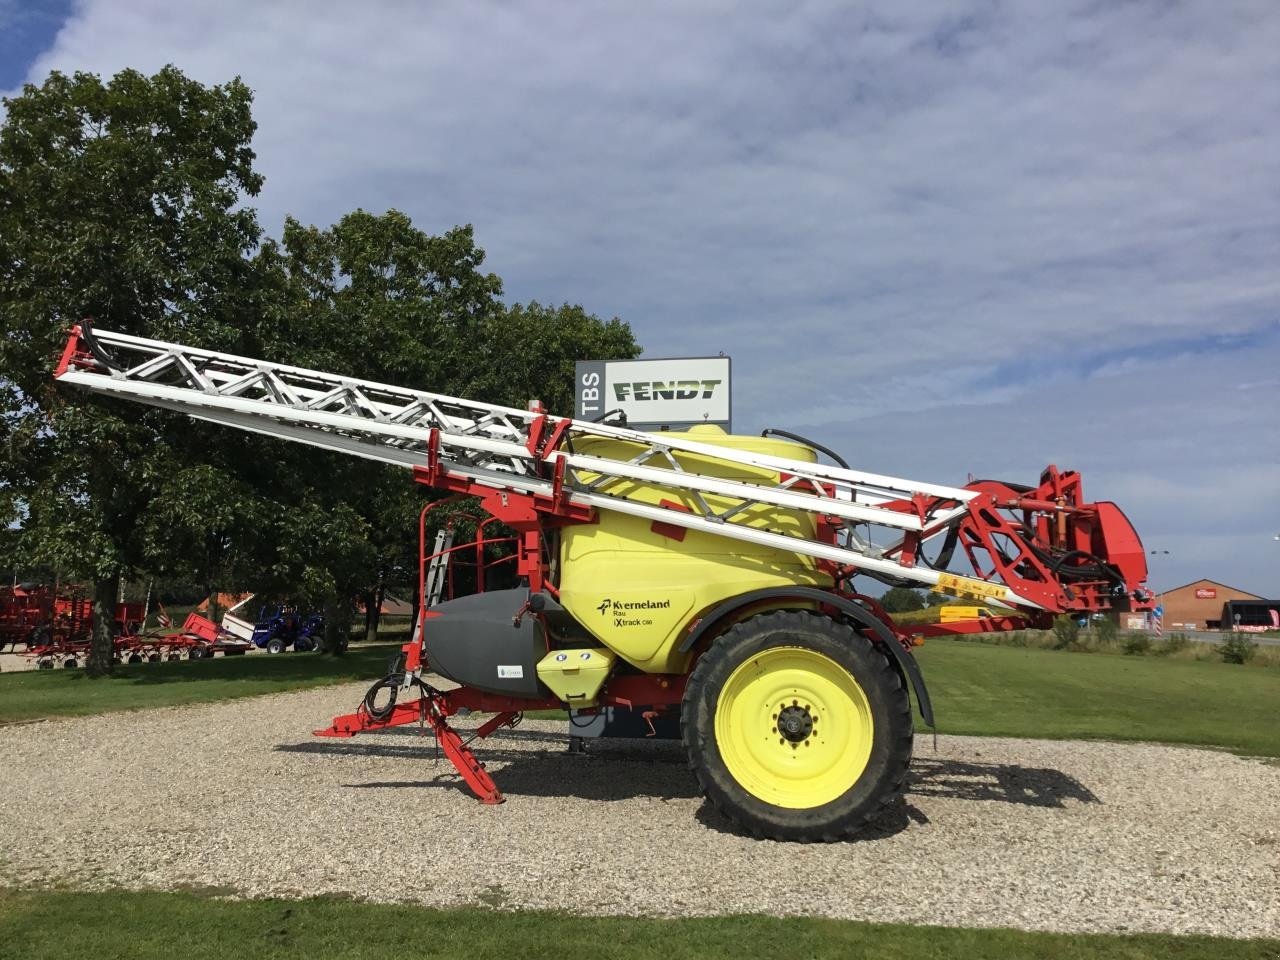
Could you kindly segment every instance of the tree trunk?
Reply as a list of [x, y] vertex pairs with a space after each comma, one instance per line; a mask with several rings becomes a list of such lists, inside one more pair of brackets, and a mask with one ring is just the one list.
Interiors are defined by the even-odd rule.
[[381, 607], [385, 599], [385, 587], [380, 581], [375, 590], [370, 592], [370, 597], [366, 604], [365, 642], [376, 642], [381, 616]]
[[144, 605], [143, 615], [141, 624], [136, 629], [140, 632], [145, 632], [147, 628], [147, 622], [149, 618], [152, 589], [154, 581], [148, 580]]
[[322, 652], [340, 656], [346, 652], [351, 624], [351, 603], [346, 598], [327, 598], [323, 607], [325, 619]]
[[206, 584], [207, 607], [206, 614], [209, 620], [216, 624], [220, 624], [220, 616], [221, 610], [218, 600], [217, 589], [212, 583]]
[[371, 588], [363, 592], [364, 616], [364, 632], [366, 640], [369, 639], [371, 632], [376, 636], [375, 616], [376, 589]]
[[214, 581], [216, 575], [218, 556], [218, 545], [216, 531], [207, 528], [204, 534], [204, 546], [205, 550], [204, 565], [204, 581], [207, 607], [206, 612], [207, 618], [216, 625], [220, 625], [220, 614], [217, 591]]
[[118, 570], [107, 578], [95, 580], [92, 613], [93, 620], [89, 656], [85, 666], [88, 676], [97, 678], [110, 675], [114, 662], [114, 638], [115, 614], [120, 585], [120, 574]]

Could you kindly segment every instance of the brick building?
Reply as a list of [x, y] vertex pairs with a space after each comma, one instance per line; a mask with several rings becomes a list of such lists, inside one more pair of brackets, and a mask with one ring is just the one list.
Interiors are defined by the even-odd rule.
[[1164, 607], [1163, 627], [1166, 631], [1181, 629], [1206, 630], [1208, 621], [1218, 622], [1224, 603], [1230, 600], [1259, 600], [1264, 598], [1208, 579], [1202, 579], [1159, 593], [1158, 600]]

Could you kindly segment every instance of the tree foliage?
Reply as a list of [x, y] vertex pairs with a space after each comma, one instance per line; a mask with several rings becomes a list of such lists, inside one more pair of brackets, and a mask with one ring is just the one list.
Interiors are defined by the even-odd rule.
[[[164, 547], [147, 540], [147, 512], [168, 479], [169, 464], [191, 453], [193, 432], [171, 415], [101, 399], [67, 396], [53, 389], [50, 374], [70, 326], [86, 314], [115, 331], [233, 346], [251, 269], [247, 255], [260, 238], [255, 213], [239, 201], [258, 192], [262, 181], [252, 168], [250, 93], [240, 81], [205, 88], [168, 66], [151, 78], [127, 69], [105, 83], [94, 75], [53, 73], [40, 88], [28, 84], [19, 96], [5, 101], [7, 116], [0, 132], [0, 357], [4, 441], [0, 475], [8, 513], [24, 518], [17, 548], [28, 560], [95, 581], [95, 639], [89, 666], [99, 673], [110, 667], [109, 613], [122, 572], [143, 565]], [[216, 468], [201, 479], [219, 484]]]
[[[507, 305], [469, 225], [429, 235], [398, 210], [379, 215], [357, 209], [326, 229], [287, 220], [280, 240], [262, 240], [255, 211], [244, 202], [263, 186], [253, 167], [251, 93], [239, 80], [207, 88], [170, 66], [149, 77], [128, 69], [106, 82], [91, 74], [54, 75], [10, 100], [0, 138], [0, 405], [0, 507], [14, 528], [5, 538], [17, 565], [95, 581], [98, 625], [105, 625], [122, 575], [202, 584], [206, 590], [246, 589], [324, 606], [339, 635], [349, 616], [351, 596], [415, 577], [417, 513], [430, 498], [402, 470], [189, 420], [176, 414], [55, 387], [50, 376], [69, 328], [87, 314], [104, 328], [512, 406], [540, 397], [553, 412], [571, 414], [574, 360], [636, 357], [640, 353], [629, 327], [618, 319], [603, 321], [578, 306]], [[98, 672], [110, 667], [110, 637], [101, 626], [91, 663]]]
[[907, 587], [895, 586], [886, 591], [879, 599], [881, 604], [888, 613], [903, 613], [925, 609], [925, 602], [919, 591]]
[[[578, 306], [503, 305], [501, 279], [482, 270], [486, 253], [476, 245], [471, 226], [460, 226], [435, 237], [414, 226], [408, 216], [395, 209], [379, 216], [357, 209], [326, 229], [287, 220], [281, 243], [266, 242], [258, 258], [260, 271], [279, 295], [261, 314], [261, 326], [255, 335], [259, 355], [289, 357], [291, 362], [356, 377], [521, 408], [530, 397], [541, 398], [553, 409], [571, 413], [575, 359], [635, 357], [640, 353], [629, 327], [620, 320], [601, 321]], [[348, 537], [331, 542], [331, 568], [348, 570], [350, 577], [331, 580], [334, 594], [358, 593], [374, 608], [386, 584], [416, 580], [418, 512], [436, 495], [413, 487], [402, 469], [332, 455], [311, 453], [314, 471], [327, 479], [311, 493], [312, 502], [353, 507], [361, 523]], [[343, 551], [360, 554], [359, 563], [336, 555]]]

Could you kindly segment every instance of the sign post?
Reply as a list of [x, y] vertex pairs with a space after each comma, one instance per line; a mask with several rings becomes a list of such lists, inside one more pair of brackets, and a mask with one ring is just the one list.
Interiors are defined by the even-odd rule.
[[629, 426], [641, 430], [678, 430], [705, 423], [716, 424], [731, 432], [731, 365], [729, 357], [683, 358], [625, 361], [578, 361], [575, 366], [575, 418], [594, 421], [611, 412], [620, 410], [626, 415]]

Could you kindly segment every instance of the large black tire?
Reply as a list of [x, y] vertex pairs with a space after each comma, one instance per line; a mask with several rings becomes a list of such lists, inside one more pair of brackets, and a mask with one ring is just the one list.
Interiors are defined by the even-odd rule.
[[281, 638], [273, 637], [267, 643], [265, 648], [267, 653], [272, 655], [283, 653], [286, 648], [285, 642]]
[[[888, 657], [850, 625], [813, 612], [780, 611], [753, 616], [724, 632], [699, 659], [686, 686], [681, 713], [682, 734], [691, 767], [706, 797], [725, 817], [754, 836], [786, 841], [829, 842], [850, 838], [868, 825], [883, 809], [901, 795], [912, 753], [913, 729], [909, 696], [901, 677]], [[729, 769], [716, 738], [717, 710], [725, 685], [741, 666], [779, 648], [801, 649], [823, 656], [847, 673], [863, 692], [872, 722], [869, 753], [861, 773], [849, 788], [835, 798], [812, 807], [781, 806], [754, 795]], [[777, 750], [799, 749], [811, 729], [817, 731], [817, 719], [810, 722], [807, 705], [782, 719], [801, 721], [786, 733], [801, 739], [798, 744], [778, 736]]]

